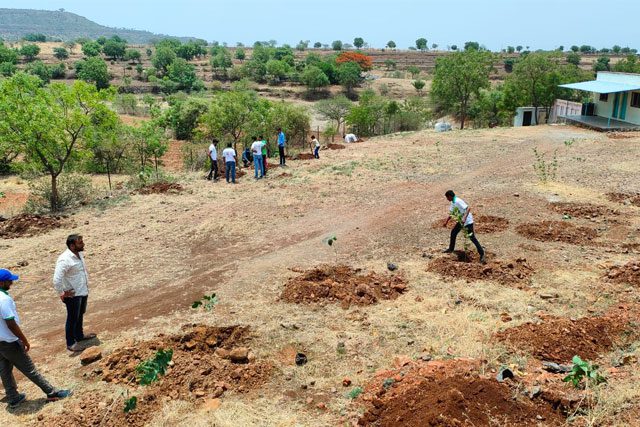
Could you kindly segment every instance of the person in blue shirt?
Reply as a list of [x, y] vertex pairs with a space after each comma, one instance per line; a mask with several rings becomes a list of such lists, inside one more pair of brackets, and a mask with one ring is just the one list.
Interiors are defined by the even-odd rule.
[[285, 150], [286, 138], [284, 133], [281, 128], [277, 128], [278, 135], [277, 140], [279, 152], [280, 164], [281, 166], [285, 166]]

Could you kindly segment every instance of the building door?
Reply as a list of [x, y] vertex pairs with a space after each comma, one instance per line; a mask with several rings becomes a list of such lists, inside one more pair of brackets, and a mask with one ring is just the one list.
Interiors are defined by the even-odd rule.
[[616, 118], [618, 117], [619, 107], [620, 95], [621, 94], [617, 93], [615, 95], [613, 107], [612, 118]]
[[523, 121], [522, 126], [531, 126], [532, 118], [532, 114], [534, 114], [530, 111], [524, 111], [523, 116]]
[[622, 97], [622, 100], [620, 110], [620, 114], [619, 118], [622, 120], [625, 120], [628, 100], [628, 92], [625, 92]]

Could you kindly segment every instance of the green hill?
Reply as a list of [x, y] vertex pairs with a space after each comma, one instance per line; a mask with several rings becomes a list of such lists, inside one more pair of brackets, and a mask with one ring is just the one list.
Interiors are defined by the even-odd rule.
[[[106, 27], [98, 24], [83, 17], [63, 10], [54, 11], [42, 10], [0, 8], [0, 37], [6, 40], [17, 40], [30, 33], [41, 33], [53, 39], [60, 39], [64, 41], [85, 37], [94, 39], [102, 36], [109, 37], [113, 35], [118, 35], [133, 44], [147, 44], [154, 40], [171, 36], [156, 34], [146, 31]], [[175, 37], [184, 41], [194, 38], [188, 37]]]

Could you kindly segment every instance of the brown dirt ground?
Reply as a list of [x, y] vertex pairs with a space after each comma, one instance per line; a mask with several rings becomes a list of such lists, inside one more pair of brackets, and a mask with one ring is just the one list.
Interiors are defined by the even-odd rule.
[[65, 223], [65, 218], [60, 216], [50, 216], [29, 214], [23, 213], [0, 222], [0, 238], [7, 238], [29, 237], [48, 232], [50, 230], [62, 227]]
[[528, 322], [518, 326], [510, 328], [496, 334], [496, 338], [509, 344], [515, 351], [528, 352], [540, 360], [561, 363], [569, 363], [573, 356], [577, 355], [586, 360], [593, 360], [614, 347], [638, 338], [637, 328], [632, 322], [637, 319], [638, 310], [621, 305], [604, 316], [573, 319], [551, 316], [542, 316], [539, 323]]
[[607, 194], [608, 200], [619, 203], [628, 203], [635, 206], [640, 206], [640, 193], [630, 193], [612, 192]]
[[147, 195], [150, 194], [160, 194], [167, 193], [178, 194], [184, 190], [183, 186], [177, 183], [159, 182], [145, 186], [138, 190], [138, 193]]
[[482, 265], [478, 261], [477, 253], [469, 253], [465, 256], [462, 251], [457, 251], [453, 254], [437, 258], [429, 263], [427, 271], [439, 274], [445, 277], [450, 277], [456, 279], [464, 279], [468, 281], [483, 280], [494, 281], [506, 285], [521, 288], [527, 285], [534, 271], [525, 258], [520, 258], [505, 261], [497, 259], [492, 259], [491, 254], [487, 254], [488, 261], [486, 265]]
[[401, 275], [381, 275], [371, 272], [362, 274], [360, 269], [354, 269], [348, 266], [342, 265], [334, 266], [324, 265], [305, 272], [300, 276], [291, 279], [286, 283], [281, 296], [282, 300], [292, 303], [313, 303], [340, 302], [343, 308], [348, 308], [350, 304], [359, 305], [371, 305], [383, 300], [397, 299], [407, 288], [406, 282]]
[[[488, 234], [501, 232], [507, 230], [509, 227], [509, 220], [502, 217], [491, 215], [478, 215], [474, 217], [474, 231], [483, 234]], [[443, 220], [440, 219], [433, 222], [431, 226], [432, 229], [438, 229], [442, 228]], [[449, 230], [455, 226], [455, 222], [450, 221], [448, 225]]]
[[314, 159], [314, 155], [310, 153], [300, 153], [293, 157], [294, 160], [309, 160]]
[[596, 230], [587, 227], [574, 225], [566, 221], [554, 221], [546, 220], [541, 222], [520, 224], [516, 228], [518, 233], [528, 238], [539, 241], [548, 242], [560, 242], [569, 243], [577, 245], [586, 244], [594, 244], [593, 240], [599, 235]]
[[369, 384], [367, 392], [363, 398], [366, 403], [366, 411], [357, 424], [367, 426], [405, 426], [409, 427], [436, 426], [453, 427], [458, 426], [500, 425], [505, 426], [555, 426], [564, 425], [564, 417], [552, 409], [550, 405], [540, 399], [530, 399], [523, 395], [518, 396], [517, 385], [510, 382], [500, 384], [493, 378], [480, 376], [475, 369], [468, 368], [466, 362], [451, 361], [413, 362], [401, 370], [387, 372], [382, 375], [377, 375]]
[[347, 147], [343, 144], [341, 144], [331, 143], [327, 145], [327, 148], [333, 150], [345, 149]]
[[604, 219], [608, 221], [618, 221], [620, 214], [619, 210], [609, 208], [605, 206], [576, 203], [559, 203], [552, 203], [548, 206], [554, 211], [564, 215], [570, 215], [571, 217], [589, 219]]
[[604, 279], [609, 282], [614, 283], [625, 283], [640, 287], [640, 261], [636, 260], [623, 265], [614, 266], [610, 267]]

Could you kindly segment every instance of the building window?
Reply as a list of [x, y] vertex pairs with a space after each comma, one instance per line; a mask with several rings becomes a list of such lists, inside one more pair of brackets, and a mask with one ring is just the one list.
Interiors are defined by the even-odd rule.
[[631, 99], [631, 107], [633, 107], [640, 108], [640, 92], [632, 92]]
[[601, 93], [599, 96], [599, 100], [604, 102], [608, 102], [608, 94], [606, 93]]

